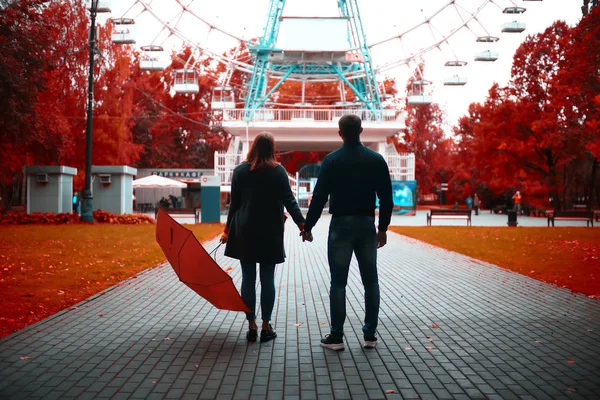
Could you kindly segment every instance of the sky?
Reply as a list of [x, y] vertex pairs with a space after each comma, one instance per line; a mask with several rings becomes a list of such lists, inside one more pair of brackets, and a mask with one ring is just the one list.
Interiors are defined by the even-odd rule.
[[[435, 101], [447, 112], [447, 131], [466, 112], [470, 103], [483, 101], [493, 83], [498, 82], [502, 87], [509, 81], [513, 53], [528, 35], [540, 32], [560, 18], [573, 26], [581, 19], [581, 0], [546, 0], [542, 1], [504, 0], [456, 0], [453, 5], [443, 8], [450, 0], [358, 0], [358, 7], [368, 43], [373, 44], [395, 37], [413, 27], [417, 27], [403, 36], [372, 47], [371, 56], [376, 67], [406, 59], [419, 50], [439, 43], [439, 47], [408, 63], [381, 72], [378, 78], [385, 76], [396, 78], [398, 88], [402, 91], [417, 62], [422, 60], [425, 64], [424, 79], [431, 81], [430, 89]], [[167, 31], [163, 29], [163, 23], [170, 23], [182, 36], [211, 50], [219, 53], [236, 46], [238, 41], [216, 30], [212, 30], [201, 19], [238, 38], [248, 39], [261, 36], [268, 12], [270, 0], [181, 0], [191, 12], [180, 13], [182, 9], [176, 0], [112, 0], [112, 18], [124, 17], [135, 18], [137, 45], [160, 44], [167, 48], [179, 48], [183, 41], [175, 36], [167, 37]], [[283, 16], [338, 16], [336, 0], [287, 0]], [[526, 30], [521, 33], [501, 33], [501, 24], [516, 20], [526, 23]], [[474, 62], [475, 51], [491, 50], [500, 54], [496, 62]], [[444, 78], [455, 75], [467, 77], [468, 82], [464, 87], [443, 86]], [[512, 6], [524, 7], [528, 11], [519, 15], [502, 14], [502, 9]], [[495, 36], [501, 39], [495, 43], [476, 43], [476, 36]], [[468, 61], [466, 67], [445, 67], [444, 63], [450, 60]], [[151, 6], [154, 14], [144, 10], [142, 3]], [[480, 7], [476, 19], [471, 19]], [[457, 29], [469, 20], [465, 28]], [[429, 18], [430, 24], [422, 23]]]

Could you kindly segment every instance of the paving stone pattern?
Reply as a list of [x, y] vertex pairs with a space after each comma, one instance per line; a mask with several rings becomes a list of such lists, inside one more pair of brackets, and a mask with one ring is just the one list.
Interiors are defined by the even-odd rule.
[[[276, 269], [277, 296], [273, 323], [279, 337], [270, 343], [248, 345], [245, 341], [246, 324], [243, 313], [219, 311], [178, 281], [169, 264], [151, 269], [73, 307], [0, 340], [0, 399], [132, 398], [165, 399], [381, 399], [385, 398], [458, 399], [600, 399], [600, 302], [473, 259], [390, 233], [388, 245], [379, 251], [379, 269], [382, 297], [378, 347], [374, 350], [362, 350], [361, 322], [364, 316], [363, 292], [356, 263], [352, 263], [347, 292], [346, 350], [338, 353], [320, 348], [319, 340], [329, 331], [328, 270], [326, 254], [327, 217], [315, 227], [313, 244], [302, 243], [294, 226], [288, 222], [286, 234], [288, 261]], [[233, 266], [232, 277], [239, 289], [241, 272], [236, 261], [223, 257], [221, 251], [219, 261], [224, 268]], [[214, 240], [205, 244], [209, 249], [217, 245]]]

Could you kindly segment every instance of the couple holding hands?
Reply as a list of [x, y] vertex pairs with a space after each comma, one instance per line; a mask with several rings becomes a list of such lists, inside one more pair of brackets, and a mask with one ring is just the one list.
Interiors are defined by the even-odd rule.
[[[376, 331], [378, 320], [380, 297], [377, 268], [377, 249], [385, 245], [393, 206], [391, 179], [387, 164], [380, 154], [364, 146], [359, 139], [362, 130], [360, 117], [345, 114], [339, 121], [339, 133], [343, 141], [342, 147], [327, 155], [322, 163], [310, 206], [305, 220], [293, 195], [286, 170], [276, 160], [274, 139], [270, 133], [261, 133], [253, 141], [246, 160], [235, 169], [232, 176], [230, 209], [225, 230], [220, 241], [226, 244], [225, 255], [240, 260], [242, 271], [241, 297], [252, 311], [246, 315], [250, 326], [246, 336], [249, 342], [258, 341], [258, 327], [256, 321], [256, 270], [259, 263], [262, 321], [260, 342], [268, 342], [277, 336], [270, 322], [275, 300], [274, 272], [276, 264], [283, 263], [286, 257], [284, 247], [284, 206], [300, 230], [303, 241], [313, 242], [312, 231], [329, 199], [329, 211], [332, 216], [329, 229], [327, 254], [331, 277], [330, 290], [330, 306], [331, 332], [321, 340], [321, 346], [334, 350], [344, 350], [343, 327], [346, 316], [346, 288], [352, 254], [356, 255], [364, 288], [365, 312], [363, 331], [365, 348], [374, 348], [377, 342]], [[377, 230], [375, 224], [376, 196], [380, 200], [379, 218]]]

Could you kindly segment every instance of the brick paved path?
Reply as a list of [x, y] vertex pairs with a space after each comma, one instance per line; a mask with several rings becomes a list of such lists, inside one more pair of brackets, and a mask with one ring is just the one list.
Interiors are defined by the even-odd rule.
[[[319, 344], [320, 337], [328, 332], [328, 274], [325, 243], [327, 220], [318, 223], [313, 244], [302, 244], [292, 226], [288, 223], [287, 240], [288, 262], [277, 269], [276, 280], [278, 291], [274, 324], [279, 336], [273, 343], [247, 345], [244, 339], [246, 327], [243, 314], [216, 310], [179, 282], [168, 265], [149, 270], [87, 301], [18, 332], [0, 341], [0, 398], [41, 398], [45, 399], [90, 398], [235, 398], [370, 399], [385, 398], [548, 398], [600, 398], [600, 302], [506, 271], [491, 265], [392, 234], [388, 246], [379, 251], [382, 300], [379, 331], [381, 339], [376, 350], [363, 350], [360, 346], [363, 311], [361, 282], [354, 263], [348, 286], [349, 301], [344, 353], [323, 350]], [[234, 261], [221, 257], [223, 267], [233, 266], [232, 277], [239, 288], [241, 273]]]

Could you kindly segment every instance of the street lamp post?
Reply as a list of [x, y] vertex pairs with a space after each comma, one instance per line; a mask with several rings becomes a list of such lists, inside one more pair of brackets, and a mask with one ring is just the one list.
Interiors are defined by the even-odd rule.
[[94, 95], [93, 91], [94, 85], [94, 60], [96, 47], [95, 44], [95, 35], [96, 31], [95, 27], [96, 17], [98, 6], [98, 0], [91, 0], [90, 10], [91, 14], [91, 24], [89, 38], [89, 43], [90, 47], [89, 54], [89, 59], [88, 96], [87, 121], [86, 130], [86, 155], [85, 178], [85, 186], [82, 198], [81, 221], [90, 223], [94, 223], [93, 214], [91, 183], [92, 149], [93, 117], [93, 109]]

